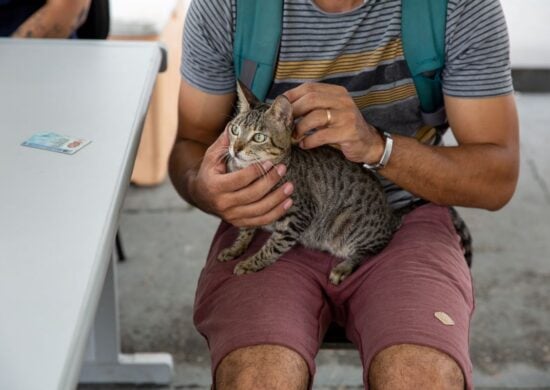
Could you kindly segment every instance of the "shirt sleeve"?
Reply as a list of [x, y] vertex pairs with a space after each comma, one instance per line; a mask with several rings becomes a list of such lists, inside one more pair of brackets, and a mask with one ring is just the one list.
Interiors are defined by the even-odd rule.
[[184, 27], [181, 72], [183, 78], [190, 84], [204, 92], [212, 94], [226, 94], [234, 91], [236, 82], [233, 61], [233, 44], [235, 11], [236, 11], [234, 0], [193, 0], [189, 7]]
[[459, 97], [484, 97], [504, 95], [513, 92], [511, 73], [509, 40], [505, 17], [499, 0], [449, 0], [447, 20], [446, 47], [446, 63], [442, 79], [443, 92], [447, 95]]

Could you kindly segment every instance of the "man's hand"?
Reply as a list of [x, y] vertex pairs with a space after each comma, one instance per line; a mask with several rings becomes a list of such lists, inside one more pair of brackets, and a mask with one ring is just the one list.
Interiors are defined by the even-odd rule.
[[253, 165], [236, 172], [228, 173], [225, 164], [229, 143], [227, 131], [220, 132], [226, 125], [233, 111], [236, 94], [215, 95], [203, 92], [182, 79], [180, 88], [178, 132], [169, 163], [170, 176], [175, 188], [184, 199], [206, 212], [213, 214], [238, 227], [247, 227], [267, 225], [280, 218], [292, 206], [292, 201], [289, 197], [294, 189], [292, 183], [284, 183], [273, 191], [274, 187], [286, 173], [286, 166]]
[[296, 127], [295, 139], [301, 140], [300, 146], [306, 150], [324, 145], [330, 145], [341, 150], [347, 159], [354, 162], [372, 164], [378, 162], [383, 152], [385, 142], [375, 128], [367, 123], [348, 92], [344, 87], [319, 83], [306, 83], [284, 93], [293, 105], [293, 113], [296, 118], [301, 118]]
[[289, 197], [293, 191], [292, 183], [286, 183], [272, 192], [273, 187], [279, 182], [286, 172], [286, 167], [282, 164], [275, 167], [270, 163], [265, 163], [261, 166], [255, 164], [236, 172], [227, 173], [225, 162], [229, 141], [225, 130], [216, 141], [207, 149], [200, 167], [196, 175], [192, 191], [192, 196], [198, 206], [203, 210], [217, 215], [226, 221], [237, 227], [252, 227], [270, 224], [282, 216], [292, 206], [292, 201]]

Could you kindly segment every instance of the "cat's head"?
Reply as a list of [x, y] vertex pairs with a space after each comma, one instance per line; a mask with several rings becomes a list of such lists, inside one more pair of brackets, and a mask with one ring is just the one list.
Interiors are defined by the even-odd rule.
[[278, 96], [271, 105], [260, 102], [247, 87], [239, 82], [237, 86], [238, 98], [238, 114], [227, 124], [230, 143], [229, 148], [229, 164], [232, 169], [241, 169], [255, 163], [259, 163], [270, 160], [276, 165], [289, 154], [292, 142], [293, 120], [291, 102], [284, 96]]

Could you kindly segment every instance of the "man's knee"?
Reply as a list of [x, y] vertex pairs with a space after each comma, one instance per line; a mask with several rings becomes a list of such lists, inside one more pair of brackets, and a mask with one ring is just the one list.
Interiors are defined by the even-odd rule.
[[369, 385], [375, 390], [381, 390], [390, 389], [394, 390], [409, 389], [435, 389], [464, 390], [464, 378], [461, 369], [453, 359], [444, 353], [431, 348], [413, 345], [396, 345], [383, 350], [375, 356], [371, 364], [368, 375], [369, 379]]
[[308, 366], [302, 357], [296, 352], [284, 347], [272, 345], [260, 345], [236, 350], [227, 355], [221, 362], [216, 371], [215, 378], [217, 390], [231, 389], [236, 390], [242, 389], [291, 390], [303, 390], [308, 388], [309, 376]]

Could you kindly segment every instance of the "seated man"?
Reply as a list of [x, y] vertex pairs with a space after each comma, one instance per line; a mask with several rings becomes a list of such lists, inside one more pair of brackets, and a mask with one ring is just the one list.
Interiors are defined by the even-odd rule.
[[76, 30], [85, 21], [91, 0], [0, 0], [0, 37], [35, 38], [66, 38], [73, 37]]
[[[233, 242], [237, 227], [266, 225], [284, 215], [289, 207], [294, 185], [287, 182], [272, 191], [273, 186], [285, 175], [285, 165], [274, 166], [262, 180], [256, 180], [261, 174], [254, 166], [228, 174], [222, 159], [229, 143], [224, 129], [235, 103], [235, 72], [232, 58], [236, 0], [193, 0], [186, 21], [179, 107], [179, 128], [170, 163], [170, 176], [179, 194], [190, 203], [223, 219], [198, 284], [194, 310], [194, 323], [209, 343], [215, 389], [307, 389], [315, 372], [315, 358], [327, 327], [333, 320], [345, 328], [347, 336], [359, 350], [364, 369], [364, 387], [376, 389], [472, 389], [472, 370], [468, 342], [470, 321], [474, 307], [471, 276], [446, 205], [499, 210], [514, 194], [518, 173], [518, 123], [511, 79], [507, 30], [499, 0], [448, 0], [446, 36], [446, 60], [442, 83], [448, 119], [459, 146], [444, 148], [437, 137], [427, 137], [414, 84], [404, 58], [401, 37], [401, 2], [365, 0], [285, 0], [283, 29], [277, 66], [268, 101], [283, 93], [292, 101], [294, 116], [301, 119], [297, 126], [297, 139], [318, 128], [300, 144], [305, 150], [327, 144], [336, 145], [348, 160], [373, 165], [381, 159], [386, 143], [381, 131], [393, 134], [393, 150], [387, 164], [377, 171], [385, 183], [389, 202], [396, 208], [420, 198], [431, 202], [409, 213], [390, 243], [381, 253], [365, 262], [339, 286], [330, 285], [327, 277], [336, 260], [332, 256], [298, 246], [263, 271], [243, 276], [233, 275], [234, 262], [222, 263], [216, 259], [219, 252]], [[250, 247], [258, 248], [267, 235], [258, 233]]]

